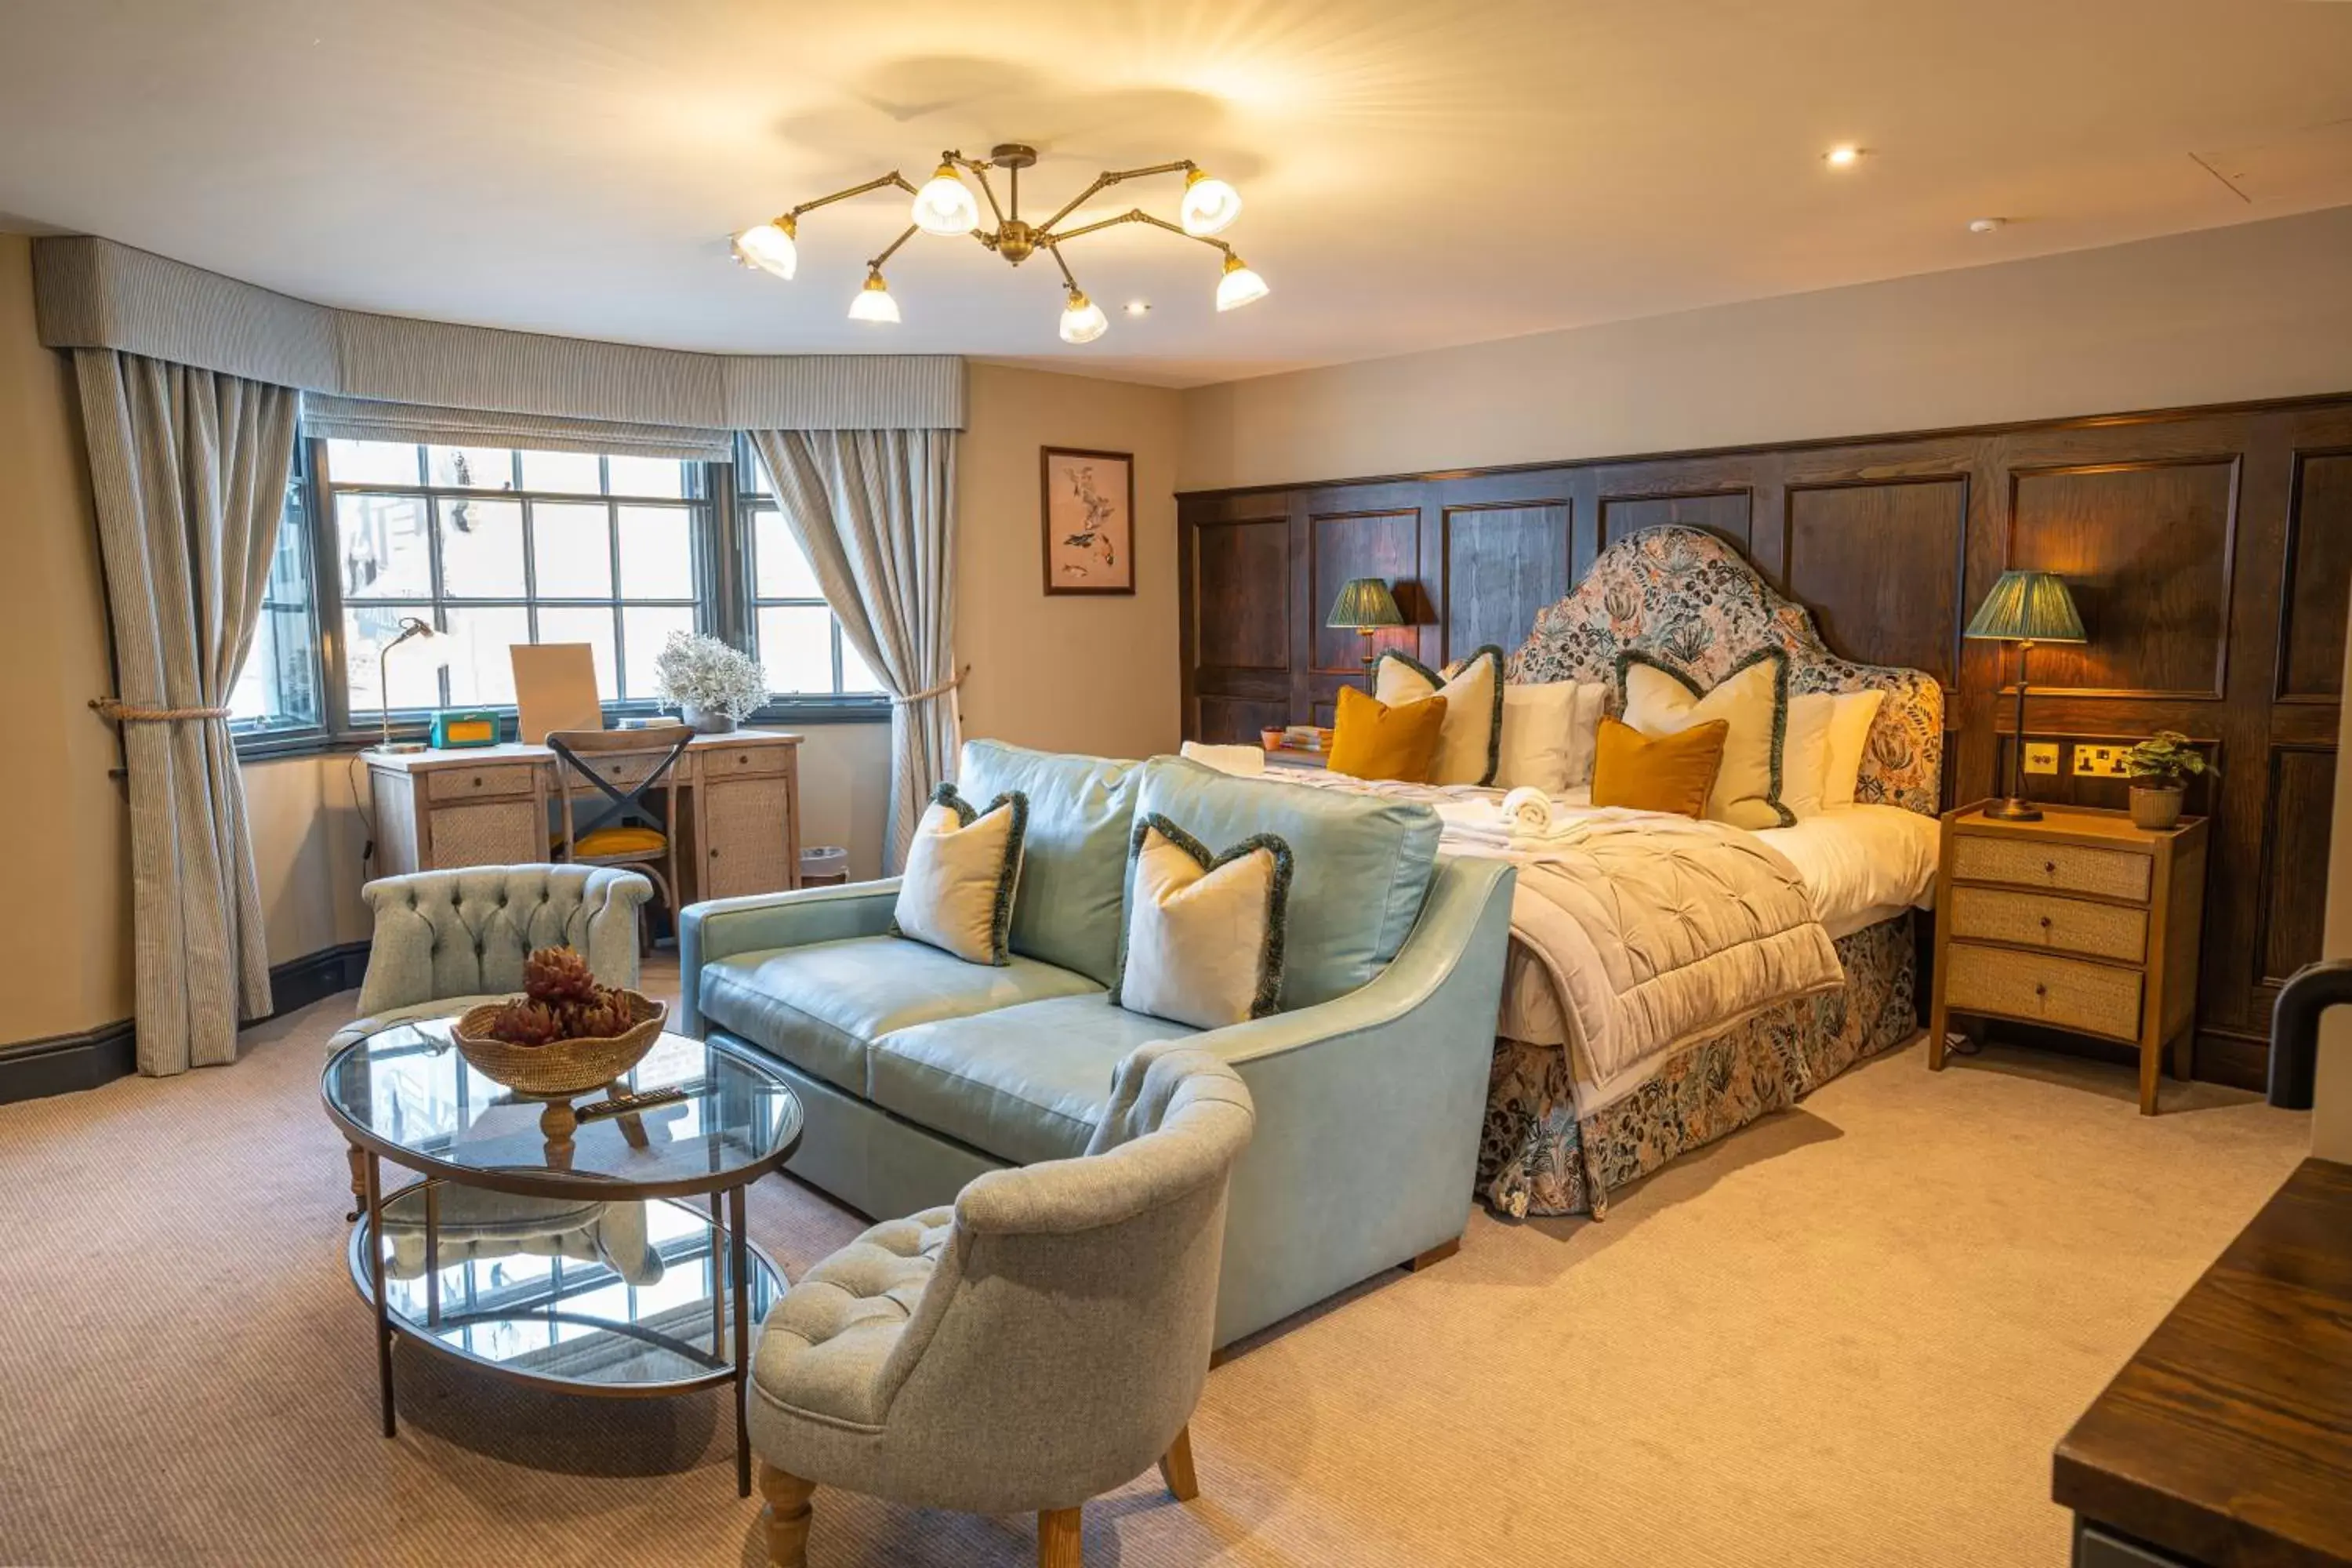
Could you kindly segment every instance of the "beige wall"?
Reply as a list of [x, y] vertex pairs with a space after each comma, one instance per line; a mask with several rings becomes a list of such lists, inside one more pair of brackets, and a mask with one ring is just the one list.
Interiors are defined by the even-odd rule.
[[0, 614], [0, 706], [11, 736], [0, 771], [0, 820], [9, 825], [12, 897], [0, 901], [0, 966], [9, 977], [6, 1016], [0, 1019], [0, 1044], [79, 1032], [124, 1018], [131, 1013], [127, 810], [121, 785], [108, 776], [120, 759], [113, 731], [86, 709], [89, 700], [112, 691], [100, 571], [74, 395], [67, 362], [38, 344], [33, 318], [29, 241], [22, 236], [0, 234], [0, 555], [8, 576], [5, 616]]
[[1189, 490], [1910, 430], [2352, 390], [2352, 207], [2132, 244], [1224, 384], [1183, 394], [1185, 431], [1178, 484]]
[[[959, 570], [955, 639], [959, 659], [972, 668], [961, 695], [964, 732], [1040, 748], [1135, 758], [1174, 750], [1180, 738], [1174, 487], [1180, 425], [1180, 394], [1165, 389], [990, 364], [971, 366], [969, 425], [959, 449]], [[1131, 596], [1047, 596], [1043, 590], [1040, 448], [1047, 445], [1135, 454], [1137, 593]]]

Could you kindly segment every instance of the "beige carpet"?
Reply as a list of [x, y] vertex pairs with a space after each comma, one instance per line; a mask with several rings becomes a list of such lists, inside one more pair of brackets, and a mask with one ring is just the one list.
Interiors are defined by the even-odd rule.
[[[2046, 1500], [2049, 1447], [2111, 1372], [2300, 1158], [2307, 1124], [2235, 1093], [2167, 1086], [2167, 1116], [2138, 1119], [2123, 1069], [1994, 1055], [1931, 1079], [1917, 1047], [1874, 1063], [1617, 1200], [1609, 1221], [1507, 1224], [1476, 1214], [1459, 1258], [1419, 1276], [1391, 1274], [1260, 1342], [1212, 1375], [1192, 1431], [1203, 1496], [1182, 1507], [1143, 1480], [1087, 1510], [1086, 1552], [1096, 1567], [1192, 1564], [2063, 1564], [2065, 1521]], [[344, 1277], [343, 1154], [314, 1098], [323, 1037], [350, 1013], [343, 997], [254, 1030], [239, 1065], [0, 1109], [0, 1561], [8, 1563], [755, 1563], [755, 1507], [736, 1498], [720, 1397], [596, 1402], [526, 1394], [414, 1354], [403, 1356], [401, 1437], [379, 1437], [368, 1321]], [[814, 1563], [1013, 1564], [1034, 1560], [1033, 1521], [933, 1514], [819, 1492]], [[753, 1235], [795, 1274], [861, 1222], [779, 1177], [752, 1194]]]

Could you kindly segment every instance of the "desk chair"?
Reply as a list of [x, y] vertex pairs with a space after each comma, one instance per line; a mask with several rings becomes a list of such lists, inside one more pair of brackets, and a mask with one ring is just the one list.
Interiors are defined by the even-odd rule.
[[[553, 841], [556, 858], [572, 864], [635, 868], [652, 879], [675, 931], [680, 908], [677, 898], [677, 767], [697, 732], [681, 723], [627, 730], [550, 731], [545, 742], [558, 760], [557, 778], [562, 831]], [[640, 781], [625, 788], [594, 768], [593, 760], [623, 752], [652, 755], [664, 752]], [[575, 823], [572, 775], [576, 773], [604, 798], [601, 808], [583, 825]], [[657, 789], [661, 798], [657, 813], [647, 805], [646, 796]], [[651, 949], [650, 924], [642, 928], [642, 944]]]

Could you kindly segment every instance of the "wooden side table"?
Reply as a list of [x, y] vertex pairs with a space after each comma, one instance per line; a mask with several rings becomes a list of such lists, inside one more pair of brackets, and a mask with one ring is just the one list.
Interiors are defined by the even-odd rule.
[[2193, 1029], [2207, 838], [2206, 819], [2193, 817], [2168, 830], [2139, 829], [2124, 812], [2045, 805], [2041, 821], [2022, 823], [1987, 817], [1981, 802], [1943, 815], [1928, 1066], [1943, 1068], [1949, 1013], [2008, 1018], [2132, 1044], [2139, 1050], [2139, 1104], [2142, 1114], [2156, 1114], [2158, 1076], [2164, 1046], [2173, 1045], [2175, 1077], [2188, 1078]]

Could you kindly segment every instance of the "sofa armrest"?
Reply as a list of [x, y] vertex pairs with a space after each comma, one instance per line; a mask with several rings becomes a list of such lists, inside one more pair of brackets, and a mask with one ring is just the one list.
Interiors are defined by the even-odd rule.
[[699, 970], [705, 963], [747, 952], [886, 933], [892, 916], [900, 882], [896, 879], [704, 901], [687, 906], [679, 920], [680, 1005], [676, 1028], [698, 1039], [706, 1028], [698, 1007]]

